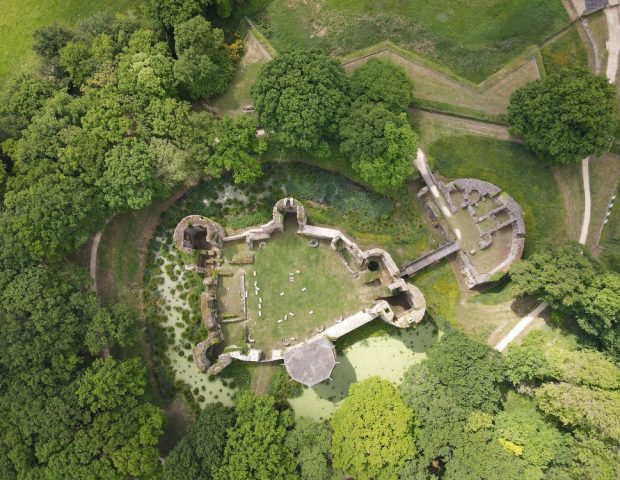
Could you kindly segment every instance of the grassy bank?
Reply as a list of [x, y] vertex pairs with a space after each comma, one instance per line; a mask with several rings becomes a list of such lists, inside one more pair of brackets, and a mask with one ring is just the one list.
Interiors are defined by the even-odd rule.
[[568, 23], [568, 16], [560, 0], [474, 0], [467, 2], [448, 0], [436, 0], [432, 2], [425, 0], [387, 0], [379, 2], [368, 0], [324, 0], [309, 2], [292, 2], [285, 0], [272, 0], [262, 15], [257, 18], [262, 31], [268, 36], [276, 48], [319, 48], [339, 56], [387, 40], [444, 64], [455, 72], [479, 83], [530, 45], [536, 45]]

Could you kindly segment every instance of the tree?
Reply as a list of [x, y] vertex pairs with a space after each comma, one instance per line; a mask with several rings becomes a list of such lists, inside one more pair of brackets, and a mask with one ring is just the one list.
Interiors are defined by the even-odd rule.
[[554, 250], [546, 249], [531, 256], [513, 266], [511, 274], [517, 294], [528, 294], [548, 303], [562, 314], [565, 321], [576, 323], [579, 328], [592, 337], [604, 348], [614, 356], [620, 356], [620, 284], [620, 275], [613, 272], [601, 272], [601, 266], [582, 251], [581, 247], [573, 244], [566, 244]]
[[216, 125], [216, 132], [215, 153], [208, 158], [204, 171], [208, 175], [219, 179], [224, 171], [232, 172], [234, 181], [236, 184], [253, 182], [263, 174], [257, 155], [261, 154], [266, 148], [265, 142], [256, 136], [256, 120], [246, 117], [241, 117], [234, 120], [229, 117], [225, 117]]
[[195, 422], [190, 427], [187, 433], [169, 454], [164, 464], [163, 474], [164, 480], [211, 480], [223, 461], [224, 451], [227, 439], [227, 430], [234, 427], [235, 415], [233, 408], [223, 406], [220, 402], [206, 405]]
[[614, 86], [603, 76], [595, 75], [585, 68], [577, 70], [565, 70], [539, 81], [532, 82], [516, 90], [511, 96], [508, 112], [508, 120], [512, 134], [522, 137], [528, 145], [541, 154], [545, 161], [552, 164], [560, 164], [575, 163], [592, 154], [598, 155], [607, 151], [613, 138], [617, 123], [617, 118]]
[[559, 419], [562, 424], [572, 427], [579, 427], [615, 441], [620, 441], [620, 391], [592, 390], [586, 387], [578, 386], [565, 383], [548, 383], [541, 386], [536, 392], [539, 407], [542, 411]]
[[98, 183], [109, 206], [114, 209], [128, 207], [134, 209], [139, 209], [149, 205], [157, 193], [157, 183], [155, 177], [155, 166], [152, 158], [148, 155], [147, 146], [141, 142], [130, 139], [122, 144], [117, 145], [108, 151], [105, 158], [105, 169], [103, 175]]
[[379, 192], [392, 192], [402, 187], [407, 179], [413, 174], [412, 158], [417, 150], [417, 137], [409, 125], [406, 114], [402, 113], [398, 115], [391, 112], [382, 104], [361, 104], [361, 106], [351, 111], [341, 123], [340, 134], [343, 140], [340, 146], [341, 151], [351, 159], [354, 168], [366, 182]]
[[30, 120], [34, 115], [53, 94], [56, 89], [53, 84], [34, 75], [22, 72], [14, 77], [7, 86], [5, 98], [2, 107], [3, 112], [25, 120]]
[[[409, 463], [403, 471], [416, 474], [412, 478], [426, 478], [429, 472], [440, 477], [442, 472], [450, 470], [459, 471], [459, 464], [449, 465], [455, 461], [452, 455], [457, 451], [466, 458], [475, 448], [469, 445], [471, 432], [478, 432], [482, 429], [490, 429], [493, 415], [499, 410], [502, 395], [500, 385], [503, 378], [501, 355], [497, 351], [458, 332], [445, 333], [438, 343], [429, 349], [426, 362], [412, 366], [405, 374], [400, 390], [404, 401], [415, 413], [415, 439], [420, 451], [416, 459]], [[480, 432], [476, 444], [479, 451], [495, 455], [498, 446], [489, 440], [489, 432]], [[491, 466], [486, 461], [479, 466], [487, 469]], [[500, 450], [503, 460], [512, 460]], [[480, 462], [480, 456], [485, 457], [481, 452], [473, 463]], [[517, 468], [513, 464], [502, 468]], [[451, 478], [459, 478], [456, 474]]]
[[595, 264], [578, 244], [566, 244], [554, 249], [547, 248], [540, 251], [519, 262], [512, 267], [510, 274], [517, 295], [531, 295], [559, 309], [566, 308], [571, 308], [579, 303], [589, 281], [595, 274], [597, 269]]
[[620, 478], [620, 464], [616, 446], [598, 438], [577, 433], [570, 452], [569, 460], [566, 465], [561, 465], [551, 470], [548, 478], [560, 480], [569, 480], [576, 479], [591, 480]]
[[278, 412], [274, 406], [274, 398], [265, 395], [257, 396], [248, 391], [242, 391], [237, 398], [235, 406], [236, 421], [233, 427], [228, 429], [228, 434], [221, 467], [214, 474], [215, 480], [245, 480], [249, 478], [260, 480], [287, 480], [295, 478], [294, 471], [294, 460], [291, 452], [285, 444], [287, 430], [293, 425], [292, 414], [288, 411]]
[[67, 43], [73, 39], [73, 33], [69, 30], [55, 23], [48, 26], [40, 28], [34, 32], [33, 36], [34, 40], [33, 47], [34, 52], [42, 59], [44, 63], [50, 67], [53, 74], [58, 75], [62, 73], [60, 69], [60, 51]]
[[533, 331], [523, 339], [521, 345], [511, 344], [508, 348], [504, 361], [505, 370], [508, 378], [513, 384], [517, 385], [525, 382], [530, 383], [543, 380], [551, 376], [552, 370], [544, 352], [545, 348], [545, 340], [541, 331]]
[[88, 349], [93, 354], [98, 354], [106, 348], [110, 348], [116, 345], [126, 348], [134, 343], [136, 337], [137, 323], [136, 313], [131, 308], [124, 304], [120, 303], [112, 306], [111, 309], [99, 309], [95, 315], [87, 330], [84, 342]]
[[304, 417], [297, 419], [295, 427], [288, 434], [286, 440], [287, 445], [293, 453], [297, 461], [299, 467], [301, 480], [326, 480], [330, 478], [331, 468], [330, 463], [331, 435], [331, 431], [328, 423], [317, 423]]
[[604, 348], [617, 358], [620, 358], [620, 274], [613, 272], [606, 272], [599, 275], [594, 276], [580, 298], [581, 311], [577, 315], [577, 322], [584, 331], [601, 339]]
[[501, 354], [488, 346], [473, 339], [460, 332], [451, 332], [444, 335], [441, 341], [432, 346], [427, 363], [429, 373], [437, 378], [441, 384], [449, 387], [455, 402], [470, 410], [479, 410], [491, 413], [497, 412], [501, 398], [501, 393], [499, 387], [504, 375]]
[[145, 0], [145, 8], [146, 14], [156, 22], [161, 28], [170, 29], [172, 26], [188, 20], [193, 17], [200, 14], [205, 6], [209, 4], [211, 0]]
[[360, 105], [366, 103], [380, 103], [390, 110], [395, 113], [406, 112], [413, 99], [413, 83], [403, 68], [391, 62], [373, 58], [369, 60], [362, 66], [354, 71], [350, 77], [351, 85], [351, 96], [355, 104]]
[[373, 158], [361, 158], [358, 162], [354, 162], [354, 166], [362, 178], [366, 181], [378, 192], [389, 192], [401, 189], [407, 179], [414, 173], [412, 162], [413, 156], [417, 150], [418, 144], [416, 135], [410, 127], [407, 120], [406, 114], [400, 114], [396, 123], [388, 122], [385, 126], [384, 133], [386, 148], [382, 156]]
[[415, 449], [411, 431], [413, 413], [404, 403], [398, 392], [389, 382], [378, 377], [372, 377], [362, 382], [354, 384], [349, 388], [349, 394], [335, 413], [332, 420], [333, 435], [332, 440], [333, 467], [341, 469], [359, 479], [392, 480], [403, 466], [406, 459], [414, 455]]
[[39, 258], [57, 262], [66, 254], [73, 251], [87, 241], [92, 231], [101, 224], [105, 212], [95, 190], [82, 183], [79, 179], [54, 175], [47, 175], [24, 190], [6, 192], [5, 203], [11, 218], [12, 229], [30, 252]]
[[177, 55], [177, 60], [174, 65], [174, 73], [182, 92], [190, 99], [208, 98], [220, 95], [225, 91], [232, 78], [233, 72], [233, 63], [226, 51], [223, 30], [216, 28], [212, 28], [211, 23], [199, 15], [175, 26], [175, 48]]
[[347, 108], [349, 87], [349, 82], [342, 68], [336, 60], [316, 51], [290, 51], [280, 55], [263, 67], [251, 91], [252, 97], [259, 116], [259, 123], [269, 131], [274, 130], [276, 139], [286, 146], [300, 148], [306, 150], [317, 150], [321, 153], [326, 153], [327, 149], [326, 139], [334, 136], [337, 131], [337, 127]]
[[518, 395], [510, 391], [504, 405], [504, 410], [498, 414], [495, 420], [496, 431], [501, 441], [507, 441], [519, 449], [519, 454], [531, 467], [540, 470], [542, 479], [543, 472], [555, 461], [563, 459], [568, 453], [569, 439], [553, 425], [545, 421], [543, 416], [536, 408], [535, 402], [530, 398]]

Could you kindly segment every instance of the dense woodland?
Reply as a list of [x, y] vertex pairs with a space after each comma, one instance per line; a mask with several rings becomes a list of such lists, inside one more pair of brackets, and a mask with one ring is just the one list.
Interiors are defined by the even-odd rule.
[[[374, 59], [348, 77], [337, 61], [319, 52], [293, 51], [281, 53], [262, 70], [251, 94], [259, 117], [219, 118], [195, 101], [219, 96], [226, 90], [244, 46], [234, 33], [214, 27], [238, 5], [228, 0], [147, 0], [143, 10], [115, 16], [98, 14], [69, 29], [53, 24], [36, 32], [34, 48], [41, 61], [41, 72], [15, 75], [1, 104], [0, 223], [0, 479], [176, 479], [256, 480], [343, 478], [343, 471], [357, 479], [612, 479], [620, 476], [620, 274], [606, 270], [578, 246], [548, 247], [516, 265], [511, 276], [518, 292], [550, 303], [555, 321], [565, 334], [534, 332], [504, 355], [456, 331], [445, 332], [423, 363], [411, 367], [399, 388], [376, 376], [355, 385], [330, 422], [318, 423], [295, 417], [286, 402], [292, 385], [277, 378], [270, 396], [241, 391], [232, 408], [215, 403], [202, 410], [187, 433], [162, 462], [158, 447], [164, 419], [162, 408], [153, 404], [143, 359], [129, 355], [139, 338], [137, 313], [122, 304], [102, 306], [92, 291], [90, 277], [67, 259], [118, 211], [142, 208], [170, 195], [176, 185], [225, 176], [236, 183], [250, 183], [264, 174], [260, 160], [268, 144], [326, 156], [336, 147], [351, 161], [351, 168], [368, 187], [388, 196], [401, 191], [412, 174], [411, 157], [419, 142], [406, 117], [414, 84], [396, 65]], [[516, 92], [509, 112], [514, 132], [559, 164], [605, 149], [616, 121], [608, 86], [586, 71], [556, 75]], [[533, 118], [531, 98], [538, 93], [562, 111], [565, 126], [548, 128], [558, 144], [536, 137], [539, 122], [549, 126], [558, 116]], [[567, 105], [557, 91], [582, 91]], [[258, 140], [256, 127], [263, 126], [269, 135]]]

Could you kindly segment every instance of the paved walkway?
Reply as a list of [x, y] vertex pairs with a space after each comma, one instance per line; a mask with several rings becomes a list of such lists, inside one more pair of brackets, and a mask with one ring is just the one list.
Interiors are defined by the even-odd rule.
[[608, 57], [606, 73], [607, 77], [611, 83], [615, 83], [618, 66], [618, 60], [620, 52], [620, 23], [619, 10], [617, 5], [604, 9], [607, 21], [608, 31], [608, 39], [606, 43], [606, 48], [608, 52]]
[[505, 350], [509, 343], [515, 340], [530, 324], [532, 322], [549, 306], [545, 303], [540, 303], [534, 310], [524, 317], [509, 331], [507, 335], [500, 340], [494, 348], [500, 351]]

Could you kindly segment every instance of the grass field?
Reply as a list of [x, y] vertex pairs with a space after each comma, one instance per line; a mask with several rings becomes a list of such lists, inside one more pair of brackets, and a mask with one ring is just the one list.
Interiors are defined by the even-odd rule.
[[547, 74], [551, 74], [556, 73], [563, 69], [588, 68], [588, 52], [580, 36], [576, 26], [573, 26], [554, 41], [541, 49], [544, 66]]
[[34, 68], [36, 64], [36, 57], [31, 48], [33, 43], [32, 34], [39, 28], [57, 22], [66, 26], [71, 26], [78, 19], [102, 10], [121, 11], [138, 4], [139, 0], [0, 0], [0, 30], [2, 34], [2, 41], [0, 45], [0, 87], [11, 72]]
[[[328, 328], [341, 316], [347, 316], [373, 305], [375, 299], [384, 293], [382, 289], [364, 285], [362, 278], [353, 278], [326, 242], [322, 242], [317, 248], [310, 247], [308, 238], [297, 234], [294, 223], [288, 222], [284, 233], [274, 235], [263, 248], [255, 251], [255, 262], [245, 268], [248, 299], [249, 330], [256, 340], [258, 348], [270, 349], [282, 347], [281, 338], [304, 340], [316, 334], [316, 329], [322, 325]], [[253, 288], [253, 281], [260, 289], [257, 295]], [[262, 299], [261, 317], [259, 314], [259, 298]], [[293, 272], [293, 283], [288, 277]], [[256, 277], [251, 273], [256, 270]]]
[[563, 202], [552, 172], [532, 153], [520, 144], [476, 136], [455, 136], [441, 139], [431, 145], [429, 151], [434, 166], [441, 175], [450, 179], [466, 177], [478, 178], [495, 184], [515, 199], [525, 211], [526, 235], [526, 253], [534, 250], [538, 244], [548, 241], [554, 242], [566, 239]]
[[450, 68], [455, 72], [475, 82], [483, 80], [530, 45], [538, 45], [547, 37], [568, 23], [568, 16], [560, 0], [436, 0], [432, 2], [425, 0], [320, 0], [310, 1], [271, 0], [263, 15], [257, 18], [262, 30], [271, 40], [277, 49], [296, 48], [319, 48], [337, 55], [343, 55], [385, 40], [390, 40], [402, 47], [412, 50]]

